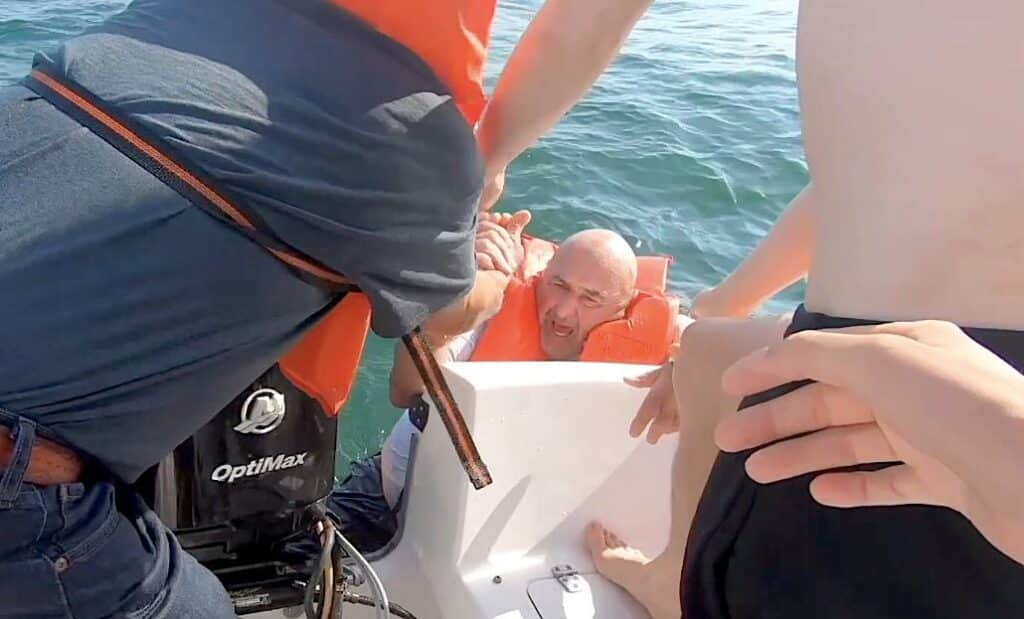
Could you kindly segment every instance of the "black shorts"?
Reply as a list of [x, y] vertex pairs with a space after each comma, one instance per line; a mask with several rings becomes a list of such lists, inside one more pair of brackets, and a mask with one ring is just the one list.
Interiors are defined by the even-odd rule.
[[[696, 619], [752, 618], [765, 619], [827, 619], [1007, 618], [1024, 616], [1024, 568], [991, 546], [963, 516], [949, 509], [926, 506], [842, 509], [823, 507], [811, 498], [808, 487], [812, 474], [768, 485], [758, 484], [745, 475], [744, 463], [752, 451], [720, 454], [713, 467], [690, 532], [681, 580], [684, 617]], [[1024, 332], [987, 329], [965, 329], [966, 334], [1020, 370], [1024, 369]], [[813, 314], [800, 307], [787, 333], [879, 323]], [[743, 400], [740, 410], [782, 396], [811, 382], [789, 383]], [[876, 464], [850, 470], [871, 470], [887, 466]]]

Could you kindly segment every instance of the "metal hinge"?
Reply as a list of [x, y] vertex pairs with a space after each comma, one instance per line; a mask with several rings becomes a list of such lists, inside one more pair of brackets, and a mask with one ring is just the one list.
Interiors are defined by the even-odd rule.
[[552, 568], [551, 573], [567, 592], [572, 593], [580, 592], [583, 588], [583, 581], [577, 570], [570, 565], [566, 564], [562, 564]]

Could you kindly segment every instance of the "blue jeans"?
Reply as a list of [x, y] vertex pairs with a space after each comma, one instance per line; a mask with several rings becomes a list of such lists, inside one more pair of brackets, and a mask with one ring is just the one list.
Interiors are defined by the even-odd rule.
[[0, 616], [9, 619], [96, 619], [110, 617], [130, 619], [234, 619], [230, 598], [216, 577], [183, 551], [173, 535], [135, 493], [113, 482], [77, 483], [41, 487], [23, 481], [36, 434], [46, 432], [31, 421], [0, 409], [0, 425], [10, 427], [16, 439], [12, 462], [0, 479]]

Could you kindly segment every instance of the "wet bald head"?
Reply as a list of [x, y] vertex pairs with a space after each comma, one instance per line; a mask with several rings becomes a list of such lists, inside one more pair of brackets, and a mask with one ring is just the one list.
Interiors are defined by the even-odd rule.
[[608, 294], [628, 300], [632, 298], [637, 278], [637, 258], [627, 241], [620, 235], [610, 230], [602, 229], [588, 229], [572, 235], [563, 242], [551, 260], [551, 265], [558, 267], [566, 267], [570, 270], [590, 271], [599, 282]]
[[591, 229], [574, 234], [562, 243], [545, 270], [537, 291], [538, 311], [541, 324], [542, 346], [548, 357], [554, 360], [570, 360], [578, 358], [587, 337], [592, 329], [605, 322], [621, 318], [634, 296], [638, 269], [636, 256], [627, 241], [617, 233], [602, 229]]

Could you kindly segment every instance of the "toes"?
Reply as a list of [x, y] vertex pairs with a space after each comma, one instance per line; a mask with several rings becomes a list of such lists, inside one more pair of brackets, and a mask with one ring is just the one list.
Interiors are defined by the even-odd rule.
[[589, 549], [592, 555], [595, 559], [600, 556], [603, 551], [607, 548], [606, 539], [606, 532], [603, 526], [595, 522], [588, 525], [585, 532], [586, 542]]
[[604, 536], [605, 546], [610, 549], [626, 548], [627, 544], [619, 537], [614, 533], [605, 529], [604, 532]]
[[587, 545], [595, 561], [611, 557], [619, 551], [627, 549], [628, 547], [621, 538], [606, 529], [600, 523], [592, 523], [587, 526], [585, 534]]

